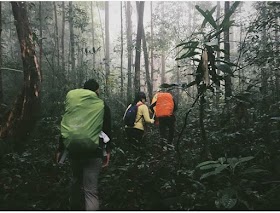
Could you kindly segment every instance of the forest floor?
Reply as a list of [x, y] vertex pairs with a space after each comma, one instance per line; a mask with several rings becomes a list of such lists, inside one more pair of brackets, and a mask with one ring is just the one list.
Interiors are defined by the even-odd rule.
[[[3, 201], [0, 205], [0, 210], [69, 210], [69, 198], [71, 175], [71, 170], [67, 159], [64, 165], [60, 165], [56, 164], [54, 158], [57, 146], [57, 140], [58, 130], [55, 124], [57, 122], [49, 118], [40, 121], [30, 138], [30, 141], [26, 142], [23, 151], [19, 153], [11, 153], [3, 155], [1, 159], [0, 174], [0, 195]], [[160, 182], [166, 178], [163, 174], [170, 174], [171, 170], [167, 169], [171, 164], [160, 160], [163, 159], [162, 155], [166, 155], [168, 150], [173, 149], [172, 153], [174, 153], [174, 147], [169, 147], [165, 146], [164, 150], [155, 143], [149, 144], [135, 151], [129, 147], [130, 151], [126, 150], [123, 137], [123, 133], [121, 129], [113, 129], [115, 136], [114, 143], [119, 145], [113, 150], [111, 161], [109, 167], [102, 170], [99, 181], [100, 203], [101, 209], [108, 210], [118, 210], [163, 209], [160, 193]], [[145, 138], [155, 137], [151, 141], [156, 141], [158, 136], [156, 132], [151, 133], [151, 131], [158, 131], [154, 127]], [[158, 173], [158, 175], [153, 174], [153, 172]], [[166, 189], [170, 188], [167, 185]]]

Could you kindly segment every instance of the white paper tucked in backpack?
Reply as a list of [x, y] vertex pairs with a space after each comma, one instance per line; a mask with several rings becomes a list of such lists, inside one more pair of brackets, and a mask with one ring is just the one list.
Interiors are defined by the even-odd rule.
[[99, 135], [100, 138], [102, 138], [104, 143], [106, 143], [110, 141], [110, 139], [102, 130]]

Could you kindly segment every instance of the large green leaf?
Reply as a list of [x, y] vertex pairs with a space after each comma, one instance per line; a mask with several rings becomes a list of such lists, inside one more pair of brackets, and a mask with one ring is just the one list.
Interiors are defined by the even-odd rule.
[[212, 16], [211, 12], [213, 13], [214, 11], [213, 10], [215, 7], [210, 11], [212, 12], [207, 11], [209, 10], [203, 11], [197, 4], [195, 7], [202, 15], [205, 19], [203, 22], [201, 27], [204, 28], [207, 22], [214, 28], [217, 29], [217, 25], [213, 17]]
[[201, 53], [197, 52], [193, 49], [185, 53], [180, 57], [175, 59], [176, 60], [180, 60], [186, 58], [192, 57]]
[[197, 41], [187, 41], [189, 42], [184, 42], [177, 45], [176, 47], [184, 46], [184, 48], [194, 48], [198, 46], [199, 42]]
[[218, 174], [214, 171], [212, 171], [207, 173], [206, 173], [201, 176], [200, 179], [201, 180], [202, 180], [210, 176]]

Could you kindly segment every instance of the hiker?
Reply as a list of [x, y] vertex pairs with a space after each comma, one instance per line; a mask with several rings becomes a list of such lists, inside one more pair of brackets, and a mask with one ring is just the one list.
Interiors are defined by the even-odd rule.
[[[171, 93], [167, 92], [166, 93], [163, 89], [159, 89], [157, 93], [154, 96], [151, 103], [150, 108], [153, 114], [155, 114], [156, 118], [156, 123], [158, 123], [160, 133], [161, 141], [167, 140], [171, 145], [173, 142], [174, 135], [175, 129], [175, 123], [176, 119], [174, 113], [177, 109], [177, 106]], [[168, 133], [167, 135], [167, 131], [168, 129]]]
[[88, 210], [99, 210], [98, 187], [98, 179], [101, 168], [108, 166], [110, 158], [110, 141], [108, 142], [109, 138], [111, 138], [111, 115], [109, 107], [99, 97], [99, 84], [93, 79], [90, 80], [86, 81], [83, 89], [77, 89], [69, 91], [66, 97], [66, 109], [61, 122], [61, 134], [62, 136], [59, 145], [57, 157], [59, 161], [59, 158], [64, 149], [68, 150], [73, 175], [70, 202], [71, 210], [79, 210], [83, 209]]
[[[133, 103], [128, 106], [125, 112], [123, 119], [125, 122], [125, 130], [127, 137], [128, 141], [134, 145], [133, 141], [138, 142], [140, 142], [143, 137], [144, 133], [144, 126], [145, 122], [153, 124], [154, 123], [154, 119], [150, 117], [149, 111], [147, 105], [145, 105], [146, 100], [146, 96], [144, 92], [140, 92], [135, 95], [135, 98], [133, 102]], [[132, 111], [133, 107], [135, 107], [135, 111]]]

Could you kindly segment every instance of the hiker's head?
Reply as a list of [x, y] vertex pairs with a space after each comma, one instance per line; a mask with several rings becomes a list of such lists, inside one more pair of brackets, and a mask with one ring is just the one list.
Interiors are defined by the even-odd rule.
[[84, 83], [84, 89], [87, 89], [97, 93], [98, 96], [99, 94], [99, 85], [96, 80], [92, 79], [90, 79]]
[[145, 101], [146, 103], [146, 96], [144, 92], [140, 92], [135, 95], [134, 104], [135, 104], [140, 101], [144, 103]]

